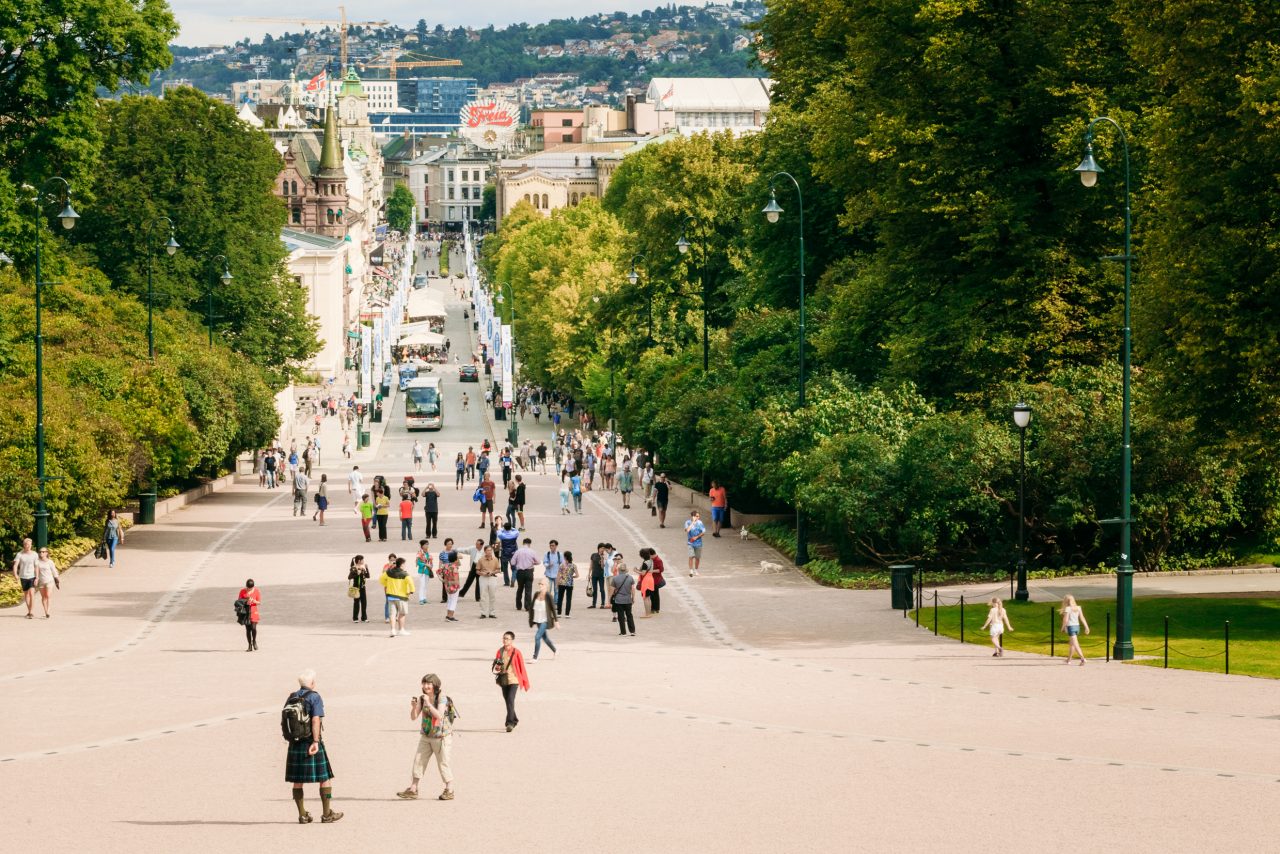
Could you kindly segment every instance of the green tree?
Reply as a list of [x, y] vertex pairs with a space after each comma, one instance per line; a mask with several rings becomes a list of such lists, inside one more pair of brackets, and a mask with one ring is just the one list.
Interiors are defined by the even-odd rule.
[[233, 110], [188, 87], [169, 91], [164, 99], [129, 97], [101, 104], [98, 120], [107, 143], [95, 181], [96, 203], [86, 208], [71, 238], [91, 252], [116, 289], [145, 298], [147, 277], [146, 224], [164, 215], [172, 218], [181, 250], [170, 259], [159, 249], [168, 237], [163, 223], [151, 230], [156, 253], [151, 267], [157, 304], [163, 308], [188, 308], [203, 313], [205, 292], [222, 271], [211, 262], [215, 255], [226, 255], [234, 278], [229, 285], [217, 284], [221, 338], [282, 384], [295, 366], [317, 352], [315, 328], [307, 314], [303, 289], [287, 273], [280, 231], [286, 221], [286, 210], [272, 192], [282, 163], [268, 136], [237, 121]]
[[413, 216], [415, 201], [411, 192], [405, 185], [397, 183], [391, 195], [386, 202], [386, 216], [388, 224], [394, 229], [407, 234], [413, 226]]

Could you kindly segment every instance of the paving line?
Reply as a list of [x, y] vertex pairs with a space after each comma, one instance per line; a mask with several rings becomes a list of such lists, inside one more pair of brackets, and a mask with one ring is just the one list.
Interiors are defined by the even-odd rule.
[[55, 673], [105, 660], [131, 651], [154, 635], [155, 630], [180, 610], [194, 595], [196, 582], [217, 556], [229, 546], [252, 523], [290, 493], [284, 491], [260, 507], [222, 535], [205, 551], [204, 555], [157, 603], [143, 620], [139, 629], [132, 635], [78, 659], [33, 670], [0, 676], [0, 684]]

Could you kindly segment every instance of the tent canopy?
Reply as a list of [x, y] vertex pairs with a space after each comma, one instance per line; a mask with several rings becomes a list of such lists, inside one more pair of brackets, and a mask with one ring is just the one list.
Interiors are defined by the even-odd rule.
[[426, 289], [420, 289], [412, 292], [409, 296], [407, 304], [407, 311], [410, 318], [437, 317], [446, 317], [442, 294]]
[[413, 331], [402, 335], [398, 343], [402, 346], [415, 346], [438, 347], [443, 345], [445, 336], [440, 334], [428, 331]]

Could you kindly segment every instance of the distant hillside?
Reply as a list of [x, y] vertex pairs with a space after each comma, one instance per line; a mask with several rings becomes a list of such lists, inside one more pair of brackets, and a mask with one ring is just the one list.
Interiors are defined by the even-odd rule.
[[[429, 70], [441, 75], [475, 77], [482, 86], [543, 73], [574, 73], [582, 84], [607, 84], [614, 94], [656, 76], [762, 76], [748, 27], [765, 13], [763, 0], [738, 0], [705, 7], [672, 6], [630, 14], [620, 12], [502, 27], [445, 29], [421, 19], [415, 28], [350, 29], [349, 50], [353, 62], [369, 61], [388, 49], [399, 49], [462, 61], [462, 66]], [[284, 79], [295, 69], [299, 77], [310, 77], [326, 66], [336, 72], [340, 44], [335, 30], [267, 36], [257, 44], [246, 39], [224, 48], [172, 46], [176, 63], [152, 81], [157, 92], [164, 81], [184, 80], [211, 94], [226, 94], [232, 83], [255, 78]], [[385, 76], [385, 72], [370, 72], [366, 76]]]

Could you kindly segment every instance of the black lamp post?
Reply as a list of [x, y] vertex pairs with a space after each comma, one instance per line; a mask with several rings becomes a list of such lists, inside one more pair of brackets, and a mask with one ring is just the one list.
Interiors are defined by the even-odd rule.
[[[209, 348], [213, 347], [214, 324], [213, 301], [214, 284], [210, 283], [207, 292], [207, 320], [209, 339]], [[220, 260], [223, 264], [223, 271], [219, 279], [224, 287], [232, 281], [233, 277], [229, 270], [229, 262], [225, 255], [220, 254], [211, 259], [215, 264]]]
[[[798, 402], [800, 410], [805, 407], [806, 367], [806, 329], [804, 219], [803, 195], [798, 181], [789, 172], [781, 171], [773, 175], [770, 180], [770, 196], [768, 204], [761, 210], [769, 223], [777, 223], [783, 210], [776, 200], [775, 181], [782, 176], [789, 179], [796, 189], [799, 212], [798, 230], [799, 260], [799, 321], [798, 336], [799, 358], [799, 389]], [[807, 537], [807, 524], [797, 502], [796, 515], [796, 565], [801, 566], [808, 562]]]
[[[703, 257], [698, 266], [699, 283], [702, 297], [703, 311], [702, 337], [703, 341], [703, 374], [707, 374], [709, 370], [708, 298], [704, 267], [705, 261], [705, 246], [702, 252]], [[684, 255], [689, 252], [692, 245], [686, 237], [695, 221], [692, 216], [686, 216], [681, 236], [677, 241], [676, 246], [680, 254]]]
[[1025, 445], [1026, 431], [1032, 416], [1032, 408], [1024, 402], [1018, 402], [1013, 409], [1013, 419], [1020, 436], [1020, 469], [1017, 586], [1014, 598], [1018, 601], [1027, 601], [1029, 597], [1027, 582], [1024, 539], [1025, 529]]
[[[511, 380], [514, 392], [516, 383], [515, 370], [515, 357], [514, 353], [516, 306], [514, 288], [508, 283], [497, 283], [500, 289], [496, 299], [497, 304], [509, 303], [512, 333], [511, 348], [512, 373]], [[518, 421], [515, 417], [515, 405], [513, 400], [512, 412], [510, 413], [509, 442], [512, 446], [518, 448], [519, 444], [519, 438]], [[497, 394], [495, 394], [495, 409], [503, 408]], [[504, 294], [510, 295], [504, 299]]]
[[149, 359], [154, 361], [155, 355], [153, 320], [153, 305], [154, 301], [153, 282], [153, 251], [152, 236], [154, 227], [162, 222], [168, 225], [169, 233], [168, 241], [164, 245], [167, 256], [173, 256], [179, 247], [174, 237], [174, 226], [172, 220], [166, 216], [160, 216], [149, 221], [144, 225], [145, 231], [147, 255], [147, 334]]
[[[62, 203], [62, 209], [57, 217], [63, 228], [69, 231], [80, 217], [71, 206], [71, 191], [69, 181], [57, 176], [51, 178], [38, 190], [34, 200], [36, 213], [35, 218], [36, 253], [35, 266], [35, 339], [36, 403], [36, 429], [37, 479], [39, 487], [39, 501], [34, 515], [35, 543], [37, 549], [47, 547], [49, 514], [46, 499], [46, 473], [45, 456], [43, 387], [42, 286], [55, 283], [42, 281], [42, 254], [41, 227], [45, 205], [51, 200], [55, 205]], [[58, 195], [53, 195], [53, 188], [57, 189]]]
[[1121, 126], [1113, 119], [1104, 116], [1091, 119], [1086, 131], [1086, 146], [1084, 158], [1074, 170], [1086, 187], [1094, 186], [1102, 169], [1094, 160], [1092, 148], [1093, 129], [1100, 123], [1111, 124], [1119, 134], [1124, 154], [1124, 250], [1122, 255], [1104, 256], [1103, 260], [1122, 261], [1124, 266], [1123, 335], [1122, 452], [1122, 493], [1120, 511], [1119, 519], [1102, 520], [1104, 524], [1118, 524], [1121, 528], [1119, 563], [1117, 570], [1117, 605], [1116, 638], [1113, 654], [1117, 660], [1131, 660], [1134, 656], [1132, 637], [1133, 604], [1132, 599], [1133, 571], [1131, 560], [1131, 476], [1132, 460], [1131, 437], [1131, 290], [1133, 254], [1131, 244], [1130, 163], [1127, 138]]
[[[651, 283], [646, 289], [647, 323], [647, 330], [646, 347], [650, 347], [654, 344], [653, 333], [653, 321], [652, 306], [653, 296]], [[643, 253], [637, 253], [631, 260], [631, 268], [627, 276], [631, 286], [637, 286], [640, 276], [636, 266], [637, 261], [642, 260], [647, 261], [647, 256]]]

